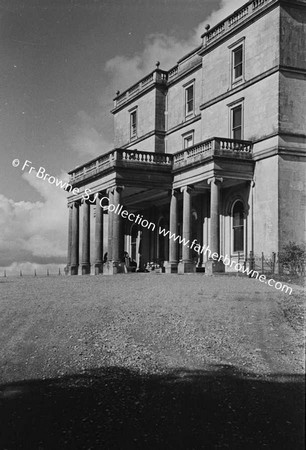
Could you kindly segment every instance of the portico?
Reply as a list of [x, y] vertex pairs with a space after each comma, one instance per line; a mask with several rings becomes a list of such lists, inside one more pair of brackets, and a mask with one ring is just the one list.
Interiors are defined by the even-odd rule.
[[[135, 254], [132, 241], [133, 227], [137, 229], [135, 237], [137, 248], [138, 269], [143, 270], [148, 261], [156, 261], [162, 264], [166, 273], [183, 273], [194, 272], [202, 266], [208, 274], [224, 270], [224, 264], [210, 260], [204, 261], [203, 256], [197, 257], [195, 249], [191, 244], [195, 236], [198, 244], [209, 246], [210, 252], [220, 254], [220, 246], [222, 242], [221, 223], [223, 193], [231, 189], [237, 184], [246, 183], [253, 179], [253, 163], [251, 157], [251, 144], [247, 142], [235, 142], [235, 151], [233, 141], [215, 138], [173, 155], [157, 154], [124, 150], [115, 150], [104, 156], [113, 165], [105, 164], [98, 172], [96, 167], [102, 167], [99, 159], [72, 172], [70, 183], [80, 191], [69, 198], [68, 264], [71, 274], [113, 274], [123, 272], [122, 256], [124, 251]], [[159, 225], [161, 216], [168, 225], [171, 238], [160, 236], [160, 229]], [[100, 187], [99, 172], [109, 178], [108, 184], [114, 185]], [[80, 223], [80, 215], [82, 219], [81, 262], [79, 262]], [[91, 208], [95, 208], [94, 229], [91, 233]], [[236, 173], [228, 169], [231, 159], [235, 159]], [[160, 247], [161, 238], [168, 242], [161, 253]], [[90, 255], [91, 239], [94, 240], [94, 257]], [[140, 217], [142, 219], [131, 223], [128, 217]], [[103, 258], [107, 252], [107, 261]], [[107, 222], [102, 218], [107, 215]], [[93, 164], [96, 170], [92, 170]]]

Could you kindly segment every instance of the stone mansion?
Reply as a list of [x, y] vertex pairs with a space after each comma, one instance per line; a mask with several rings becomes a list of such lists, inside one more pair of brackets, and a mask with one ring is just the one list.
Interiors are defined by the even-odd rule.
[[[159, 264], [166, 273], [205, 271], [209, 273], [230, 269], [221, 262], [214, 262], [208, 253], [195, 251], [195, 245], [183, 245], [179, 240], [209, 247], [211, 251], [248, 264], [250, 254], [279, 252], [290, 240], [301, 244], [305, 237], [306, 80], [306, 0], [251, 0], [215, 26], [206, 28], [200, 45], [182, 58], [169, 70], [163, 70], [158, 63], [152, 72], [125, 91], [116, 93], [112, 113], [114, 117], [114, 150], [101, 149], [101, 155], [70, 171], [68, 246], [68, 266], [70, 274], [106, 273], [110, 275], [127, 269], [122, 256], [126, 251], [142, 271], [149, 261]], [[169, 230], [179, 239], [172, 239], [160, 233], [160, 229]]]

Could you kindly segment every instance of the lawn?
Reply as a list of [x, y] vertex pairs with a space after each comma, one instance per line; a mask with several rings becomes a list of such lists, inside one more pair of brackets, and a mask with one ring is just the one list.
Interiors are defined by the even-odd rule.
[[3, 409], [2, 448], [59, 449], [63, 448], [80, 449], [160, 449], [271, 448], [298, 449], [303, 447], [303, 360], [302, 295], [300, 286], [295, 288], [293, 296], [282, 294], [256, 280], [234, 276], [206, 277], [201, 274], [180, 275], [152, 274], [122, 274], [114, 277], [101, 276], [69, 277], [60, 276], [7, 278], [0, 282], [0, 355], [1, 369], [0, 404]]

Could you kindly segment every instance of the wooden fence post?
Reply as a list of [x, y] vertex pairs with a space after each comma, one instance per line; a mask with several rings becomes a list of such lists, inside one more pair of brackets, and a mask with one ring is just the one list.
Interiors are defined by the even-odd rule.
[[249, 262], [250, 260], [249, 268], [250, 270], [254, 270], [255, 266], [255, 260], [253, 251], [250, 251], [250, 255]]
[[276, 253], [274, 252], [272, 252], [272, 274], [275, 274], [276, 258]]

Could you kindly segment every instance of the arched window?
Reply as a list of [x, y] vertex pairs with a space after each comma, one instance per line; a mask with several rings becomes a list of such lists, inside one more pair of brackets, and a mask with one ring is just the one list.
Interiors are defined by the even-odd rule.
[[233, 251], [236, 252], [243, 252], [244, 250], [244, 206], [242, 202], [243, 201], [238, 200], [234, 203], [232, 213], [233, 235]]

